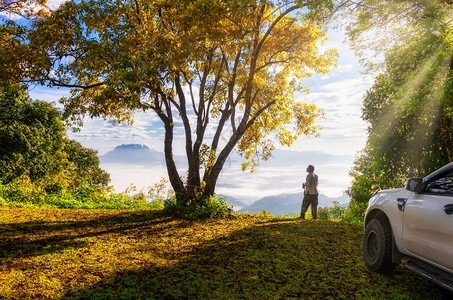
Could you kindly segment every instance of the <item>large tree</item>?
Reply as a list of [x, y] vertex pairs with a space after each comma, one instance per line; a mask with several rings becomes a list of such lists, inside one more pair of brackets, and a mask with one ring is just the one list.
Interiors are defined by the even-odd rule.
[[430, 1], [382, 1], [364, 0], [356, 2], [352, 5], [350, 0], [343, 3], [357, 15], [348, 28], [349, 37], [353, 46], [361, 56], [369, 71], [380, 71], [373, 85], [364, 96], [363, 109], [363, 119], [369, 123], [367, 144], [356, 161], [352, 172], [353, 182], [348, 192], [355, 201], [366, 202], [375, 190], [401, 185], [408, 176], [422, 176], [453, 160], [452, 116], [453, 102], [453, 2], [444, 0]]
[[[180, 205], [214, 194], [217, 179], [228, 156], [235, 147], [247, 159], [244, 168], [253, 167], [256, 155], [267, 160], [274, 147], [274, 139], [285, 145], [291, 145], [298, 135], [315, 133], [318, 129], [314, 121], [323, 114], [314, 105], [295, 101], [295, 93], [303, 90], [301, 80], [315, 72], [328, 72], [328, 67], [335, 62], [335, 51], [329, 49], [320, 54], [320, 47], [326, 38], [321, 8], [328, 8], [329, 1], [308, 1], [309, 7], [301, 1], [275, 1], [237, 0], [147, 1], [143, 0], [125, 1], [68, 1], [50, 16], [35, 23], [27, 46], [34, 50], [33, 68], [27, 69], [27, 78], [44, 82], [52, 86], [72, 87], [71, 97], [65, 99], [66, 114], [76, 120], [86, 114], [96, 117], [112, 118], [119, 122], [130, 121], [135, 110], [153, 110], [163, 123], [165, 132], [164, 151], [169, 179]], [[173, 157], [174, 134], [184, 133], [188, 168], [186, 181], [181, 178]]]

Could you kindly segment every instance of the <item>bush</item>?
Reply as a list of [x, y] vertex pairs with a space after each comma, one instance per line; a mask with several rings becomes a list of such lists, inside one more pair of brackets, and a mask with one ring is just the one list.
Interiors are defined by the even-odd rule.
[[342, 222], [358, 224], [362, 223], [364, 215], [367, 205], [367, 203], [360, 203], [353, 201], [346, 207], [341, 206], [339, 202], [333, 201], [334, 207], [318, 208], [318, 219], [338, 221]]
[[368, 203], [364, 203], [353, 201], [352, 200], [348, 206], [347, 213], [342, 220], [348, 223], [354, 223], [358, 224], [363, 223], [363, 221], [366, 209], [367, 209]]
[[319, 219], [324, 220], [330, 220], [330, 216], [329, 209], [328, 207], [324, 208], [320, 207], [318, 209], [317, 216]]
[[77, 199], [81, 201], [85, 201], [94, 200], [93, 198], [95, 198], [97, 190], [96, 188], [86, 183], [83, 183], [76, 188], [75, 193]]
[[24, 175], [15, 179], [5, 186], [2, 187], [2, 197], [9, 202], [14, 202], [31, 205], [39, 205], [44, 203], [45, 197], [44, 198], [45, 192], [43, 189], [38, 187], [33, 184], [28, 176]]
[[225, 198], [219, 198], [215, 196], [210, 196], [205, 198], [186, 206], [178, 205], [175, 199], [170, 199], [164, 200], [164, 212], [173, 215], [184, 218], [191, 219], [214, 218], [226, 218], [232, 215], [233, 211], [228, 205]]

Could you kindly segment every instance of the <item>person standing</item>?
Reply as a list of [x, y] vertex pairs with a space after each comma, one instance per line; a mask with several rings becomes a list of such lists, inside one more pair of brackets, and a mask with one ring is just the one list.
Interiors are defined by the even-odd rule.
[[317, 219], [318, 194], [318, 189], [317, 191], [318, 183], [318, 175], [314, 173], [314, 169], [315, 169], [313, 165], [308, 165], [306, 170], [308, 173], [305, 182], [301, 185], [304, 189], [304, 196], [301, 208], [301, 212], [300, 217], [301, 219], [305, 219], [305, 214], [309, 206], [311, 206], [311, 210], [313, 219]]

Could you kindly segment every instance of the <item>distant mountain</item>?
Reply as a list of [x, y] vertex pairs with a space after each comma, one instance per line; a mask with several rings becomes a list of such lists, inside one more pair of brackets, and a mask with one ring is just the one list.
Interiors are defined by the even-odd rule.
[[110, 163], [139, 165], [159, 165], [164, 163], [164, 157], [163, 153], [152, 149], [145, 145], [135, 144], [125, 144], [118, 146], [113, 150], [106, 153], [106, 154], [99, 157], [101, 163]]
[[[274, 196], [266, 197], [256, 201], [249, 206], [243, 208], [238, 211], [243, 212], [247, 211], [250, 213], [257, 213], [261, 211], [265, 210], [271, 213], [276, 216], [280, 216], [288, 214], [291, 215], [296, 213], [300, 213], [301, 206], [303, 197], [303, 193], [289, 194], [285, 194]], [[318, 207], [334, 207], [333, 202], [336, 201], [342, 205], [349, 202], [349, 197], [345, 195], [335, 198], [330, 198], [320, 193], [318, 201]]]

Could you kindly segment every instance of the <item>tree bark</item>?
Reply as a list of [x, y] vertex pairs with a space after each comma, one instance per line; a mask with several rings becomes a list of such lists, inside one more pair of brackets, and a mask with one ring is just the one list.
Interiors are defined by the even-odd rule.
[[[173, 127], [174, 125], [169, 101], [166, 96], [161, 90], [157, 91], [155, 96], [153, 109], [157, 114], [164, 124], [165, 133], [164, 142], [164, 152], [166, 165], [170, 183], [175, 193], [177, 203], [185, 203], [187, 200], [187, 196], [184, 187], [184, 185], [181, 179], [177, 170], [173, 155]], [[161, 105], [165, 105], [166, 114], [162, 109]], [[159, 103], [159, 96], [161, 97], [161, 101]]]
[[186, 184], [186, 193], [187, 195], [183, 198], [190, 198], [195, 199], [197, 190], [200, 185], [199, 164], [199, 151], [192, 148], [192, 135], [190, 123], [187, 113], [186, 106], [186, 101], [184, 93], [181, 84], [179, 76], [175, 76], [175, 84], [176, 90], [180, 103], [178, 108], [184, 127], [186, 143], [185, 146], [188, 165], [188, 176]]

